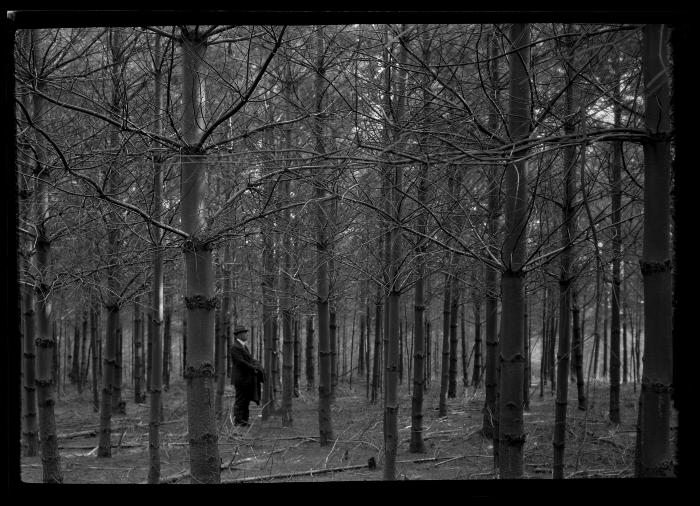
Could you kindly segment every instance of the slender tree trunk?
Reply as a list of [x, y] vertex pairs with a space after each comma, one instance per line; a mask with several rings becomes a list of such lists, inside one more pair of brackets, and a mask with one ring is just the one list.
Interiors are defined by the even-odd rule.
[[[621, 193], [622, 141], [614, 141], [613, 146], [613, 157], [611, 171], [612, 223], [613, 227], [612, 250], [611, 328], [610, 333], [610, 379], [609, 418], [612, 423], [617, 424], [621, 423], [620, 412], [620, 311], [621, 295], [620, 291], [621, 279], [620, 269], [621, 261], [621, 238], [622, 230], [620, 222], [621, 214]], [[613, 91], [614, 105], [614, 122], [615, 128], [621, 127], [621, 107], [617, 104], [621, 98], [620, 83], [621, 77], [615, 60], [613, 66], [615, 74], [614, 78], [615, 82]]]
[[601, 302], [600, 298], [601, 288], [601, 271], [600, 268], [596, 270], [596, 283], [594, 319], [594, 333], [593, 331], [594, 339], [593, 362], [593, 378], [597, 380], [598, 374], [599, 351], [601, 343], [599, 331], [600, 311]]
[[465, 311], [465, 304], [462, 304], [460, 308], [460, 335], [462, 378], [462, 383], [465, 390], [469, 386], [468, 369], [469, 363], [471, 360], [471, 354], [467, 357], [467, 343], [466, 334]]
[[121, 392], [121, 387], [123, 380], [123, 340], [121, 322], [121, 317], [117, 323], [115, 350], [114, 377], [112, 397], [112, 413], [125, 414], [125, 403], [122, 399]]
[[[263, 306], [263, 338], [262, 343], [264, 368], [267, 373], [267, 381], [263, 384], [262, 401], [262, 420], [266, 421], [275, 411], [275, 404], [274, 391], [276, 384], [276, 368], [274, 352], [274, 341], [276, 313], [274, 290], [274, 239], [268, 230], [262, 234], [263, 246], [262, 257], [263, 265], [262, 284]], [[268, 199], [272, 199], [273, 185], [271, 181], [265, 184], [265, 193]], [[267, 145], [272, 144], [268, 138]]]
[[[521, 478], [523, 474], [523, 448], [525, 437], [523, 426], [523, 390], [524, 364], [523, 333], [524, 295], [523, 291], [524, 277], [523, 265], [526, 251], [525, 232], [527, 224], [527, 162], [521, 158], [527, 154], [527, 150], [517, 150], [512, 156], [522, 159], [505, 167], [505, 234], [502, 257], [506, 263], [501, 282], [503, 312], [500, 349], [499, 414], [499, 455], [500, 477], [506, 479]], [[529, 69], [530, 55], [530, 26], [524, 22], [511, 25], [510, 38], [515, 53], [509, 56], [510, 80], [509, 130], [513, 141], [524, 139], [529, 135], [530, 123]]]
[[603, 367], [602, 374], [603, 378], [608, 377], [608, 312], [608, 300], [607, 293], [605, 290], [605, 283], [603, 282], [602, 289], [604, 293], [603, 314]]
[[171, 333], [172, 325], [172, 307], [171, 302], [168, 302], [168, 298], [166, 296], [166, 302], [164, 318], [163, 341], [163, 377], [162, 379], [164, 391], [168, 391], [170, 384], [171, 356], [172, 337]]
[[181, 355], [182, 359], [181, 366], [181, 371], [183, 378], [185, 373], [187, 361], [187, 317], [186, 312], [182, 317], [182, 324]]
[[142, 317], [143, 313], [141, 307], [140, 297], [138, 297], [134, 303], [134, 328], [133, 332], [134, 350], [134, 401], [136, 404], [145, 402], [145, 396], [142, 390], [143, 368], [142, 360], [143, 350], [143, 335], [142, 331], [143, 323]]
[[[294, 352], [292, 304], [292, 291], [291, 280], [288, 274], [291, 270], [291, 254], [292, 242], [289, 233], [284, 233], [282, 238], [283, 260], [283, 265], [281, 277], [281, 286], [283, 343], [282, 358], [283, 362], [282, 387], [282, 427], [291, 427], [293, 423], [292, 408], [292, 401], [294, 386], [293, 356]], [[283, 198], [284, 205], [290, 197], [290, 179], [285, 179], [282, 184]], [[291, 212], [287, 208], [284, 212], [285, 223], [289, 228], [291, 221]], [[287, 148], [291, 150], [291, 140], [287, 139]], [[291, 131], [287, 130], [287, 135], [291, 136]]]
[[645, 178], [644, 193], [644, 233], [642, 258], [640, 264], [644, 287], [644, 340], [643, 371], [639, 409], [639, 430], [637, 444], [638, 463], [635, 470], [636, 477], [667, 477], [673, 474], [670, 439], [671, 391], [673, 380], [672, 329], [672, 290], [670, 240], [670, 143], [665, 136], [671, 131], [667, 44], [669, 29], [666, 25], [649, 24], [644, 27], [643, 50], [643, 71], [645, 87], [645, 124], [653, 139], [644, 143]]
[[[119, 279], [120, 272], [117, 267], [112, 264], [106, 270], [108, 296], [105, 301], [105, 308], [107, 312], [107, 325], [105, 343], [103, 354], [104, 368], [100, 409], [100, 421], [98, 457], [111, 457], [111, 422], [115, 384], [118, 379], [116, 375], [118, 334], [120, 315], [120, 300], [118, 296], [121, 290]], [[112, 95], [112, 115], [118, 115], [121, 111], [121, 70], [125, 64], [122, 43], [122, 32], [118, 29], [109, 29], [109, 43], [113, 65], [111, 71]], [[108, 258], [114, 260], [119, 256], [121, 239], [119, 218], [116, 209], [109, 209], [105, 218], [108, 229]], [[110, 166], [105, 173], [107, 192], [113, 194], [117, 192], [120, 186], [119, 171]], [[119, 131], [113, 126], [110, 132], [110, 146], [117, 151], [119, 143]]]
[[[385, 457], [384, 480], [396, 480], [396, 458], [398, 447], [398, 425], [399, 403], [398, 387], [400, 360], [400, 304], [401, 282], [399, 277], [402, 246], [401, 241], [401, 204], [403, 188], [403, 168], [399, 165], [394, 165], [390, 195], [392, 224], [389, 235], [390, 246], [389, 269], [390, 279], [388, 345], [386, 372], [387, 377], [385, 399]], [[396, 116], [399, 124], [394, 136], [397, 141], [401, 136], [400, 130], [405, 106], [406, 66], [407, 54], [402, 34], [398, 36], [402, 44], [399, 56], [399, 68], [397, 88], [398, 103]], [[406, 30], [406, 26], [401, 25], [401, 34]]]
[[[317, 281], [318, 344], [319, 364], [319, 403], [318, 407], [320, 446], [328, 446], [334, 438], [331, 414], [332, 365], [329, 302], [329, 236], [330, 232], [328, 194], [326, 187], [327, 181], [326, 175], [320, 170], [316, 170], [315, 188], [316, 206], [317, 264], [318, 268]], [[320, 115], [324, 109], [325, 66], [324, 61], [324, 31], [322, 26], [317, 26], [315, 43], [316, 48], [315, 105], [316, 114], [313, 118], [313, 131], [316, 143], [316, 152], [321, 157], [325, 156], [324, 122]]]
[[457, 325], [459, 306], [460, 288], [456, 277], [452, 277], [452, 285], [450, 307], [450, 360], [449, 375], [448, 398], [456, 398], [457, 382], [458, 344]]
[[99, 316], [97, 304], [93, 303], [91, 306], [90, 317], [90, 330], [91, 338], [92, 360], [92, 381], [93, 403], [93, 412], [99, 412], [99, 407], [98, 370], [99, 357], [98, 350], [98, 343], [99, 337], [97, 324]]
[[524, 327], [523, 331], [524, 335], [524, 339], [523, 339], [525, 360], [524, 363], [523, 394], [523, 408], [526, 412], [530, 410], [530, 388], [531, 384], [530, 377], [531, 373], [530, 358], [530, 347], [529, 322], [527, 304], [527, 292], [524, 288], [525, 296], [525, 306], [523, 318], [524, 322]]
[[[486, 356], [484, 380], [485, 386], [485, 400], [483, 413], [482, 434], [489, 439], [497, 438], [497, 412], [496, 399], [499, 381], [499, 377], [497, 373], [499, 340], [498, 325], [498, 273], [496, 269], [487, 266], [485, 274], [486, 297], [485, 304], [485, 322]], [[488, 218], [487, 225], [489, 238], [495, 244], [498, 240], [498, 224], [500, 209], [499, 197], [500, 187], [499, 169], [494, 165], [489, 172], [489, 187], [487, 204], [488, 208]], [[492, 35], [489, 40], [489, 71], [491, 84], [493, 88], [494, 102], [498, 108], [500, 94], [498, 70], [497, 64], [498, 48], [496, 37]], [[489, 112], [489, 127], [494, 131], [499, 121], [498, 111], [493, 108]], [[498, 446], [493, 442], [494, 464], [498, 466]]]
[[204, 130], [204, 114], [205, 92], [200, 70], [206, 56], [206, 40], [198, 33], [198, 27], [192, 28], [181, 27], [183, 100], [183, 138], [187, 144], [181, 159], [181, 219], [183, 230], [189, 235], [183, 246], [186, 275], [185, 301], [187, 309], [188, 330], [186, 367], [188, 428], [192, 480], [197, 483], [220, 483], [220, 463], [218, 447], [218, 439], [214, 409], [215, 399], [213, 354], [214, 350], [214, 311], [216, 300], [213, 290], [214, 278], [211, 247], [205, 238], [205, 202], [207, 160], [204, 151], [196, 148]]
[[[564, 195], [562, 204], [561, 253], [560, 257], [559, 302], [559, 340], [557, 352], [557, 375], [553, 445], [554, 449], [553, 460], [553, 479], [563, 479], [566, 437], [566, 419], [568, 400], [568, 377], [570, 373], [572, 348], [571, 347], [571, 312], [575, 279], [572, 270], [574, 252], [572, 242], [576, 234], [576, 227], [573, 203], [576, 191], [574, 175], [575, 155], [574, 146], [565, 146], [563, 156], [563, 183]], [[566, 71], [568, 88], [565, 94], [566, 111], [565, 134], [570, 135], [575, 131], [573, 116], [574, 110], [573, 83], [571, 66], [567, 64]], [[573, 62], [572, 48], [567, 40], [565, 46], [567, 63]], [[571, 25], [567, 25], [567, 29], [571, 31]]]
[[311, 391], [314, 387], [315, 379], [314, 348], [314, 337], [313, 316], [308, 316], [306, 323], [306, 355], [305, 359], [306, 369], [306, 375], [307, 389]]
[[[160, 458], [160, 427], [162, 407], [163, 365], [163, 329], [164, 307], [163, 254], [164, 249], [162, 245], [163, 233], [160, 229], [152, 227], [150, 232], [153, 245], [152, 264], [151, 297], [153, 337], [151, 345], [151, 356], [149, 431], [149, 464], [148, 483], [155, 484], [159, 483], [161, 469]], [[162, 129], [162, 122], [160, 112], [162, 108], [161, 75], [160, 68], [162, 62], [160, 34], [156, 34], [154, 44], [154, 100], [155, 130], [159, 135]], [[154, 175], [153, 180], [153, 215], [156, 219], [161, 220], [162, 208], [162, 193], [163, 179], [162, 170], [163, 160], [160, 154], [154, 153], [153, 158]]]
[[360, 319], [360, 330], [359, 343], [358, 366], [358, 374], [361, 378], [365, 372], [364, 358], [365, 352], [365, 316], [361, 314]]
[[426, 316], [425, 331], [425, 338], [426, 342], [425, 346], [426, 352], [426, 357], [425, 390], [427, 391], [430, 381], [432, 373], [431, 360], [432, 360], [431, 343], [430, 323]]
[[583, 370], [583, 343], [582, 332], [579, 317], [580, 313], [575, 292], [572, 297], [572, 301], [573, 305], [572, 309], [573, 323], [573, 342], [576, 379], [577, 387], [578, 409], [584, 411], [587, 409], [587, 402], [585, 392], [585, 382]]
[[446, 401], [448, 392], [449, 374], [450, 347], [449, 338], [450, 318], [451, 296], [451, 277], [449, 273], [451, 269], [451, 264], [445, 278], [445, 284], [443, 300], [443, 330], [442, 351], [441, 374], [441, 379], [439, 403], [438, 416], [443, 417], [447, 415], [447, 403]]
[[622, 331], [621, 335], [622, 339], [622, 383], [625, 384], [627, 383], [629, 374], [628, 361], [628, 349], [627, 342], [628, 344], [627, 333], [627, 317], [626, 312], [623, 307], [622, 327]]
[[230, 270], [231, 258], [230, 244], [227, 242], [224, 246], [222, 266], [221, 270], [223, 278], [223, 286], [222, 303], [219, 315], [219, 328], [216, 337], [217, 341], [215, 347], [219, 352], [215, 353], [216, 365], [216, 386], [215, 413], [217, 421], [221, 422], [224, 414], [224, 396], [226, 376], [226, 358], [228, 354], [228, 349], [226, 346], [226, 335], [228, 331], [228, 316], [230, 307], [231, 293], [231, 274]]
[[473, 293], [474, 327], [474, 363], [471, 383], [477, 389], [481, 387], [482, 369], [481, 332], [481, 298], [479, 293], [475, 290]]
[[87, 373], [89, 368], [89, 351], [87, 348], [89, 343], [88, 332], [88, 311], [83, 309], [81, 323], [81, 328], [80, 365], [79, 370], [80, 372], [79, 377], [80, 391], [86, 388]]
[[[411, 418], [412, 420], [409, 450], [412, 453], [425, 453], [425, 446], [423, 436], [423, 401], [425, 386], [425, 367], [424, 363], [426, 343], [424, 332], [425, 296], [424, 292], [425, 260], [426, 243], [421, 239], [416, 245], [417, 277], [414, 289], [414, 324], [413, 347], [413, 385]], [[420, 178], [418, 193], [418, 201], [421, 206], [426, 206], [427, 182], [428, 167], [426, 163], [423, 168]], [[420, 234], [425, 234], [427, 227], [427, 217], [424, 211], [419, 218], [418, 230]]]
[[74, 326], [74, 336], [72, 350], [72, 357], [71, 372], [69, 376], [71, 383], [77, 387], [78, 393], [82, 393], [82, 386], [79, 381], [80, 375], [80, 366], [79, 362], [80, 354], [80, 345], [81, 339], [77, 314], [76, 312]]
[[[330, 305], [329, 310], [330, 347], [331, 369], [331, 381], [330, 388], [331, 402], [335, 402], [335, 397], [338, 379], [337, 368], [338, 370], [338, 336], [337, 332], [336, 311], [334, 305]], [[330, 279], [334, 278], [333, 277], [334, 268], [329, 261], [329, 269]], [[329, 296], [332, 297], [329, 290]]]
[[542, 310], [541, 337], [542, 336], [540, 363], [540, 392], [539, 396], [541, 400], [544, 396], [544, 390], [547, 374], [547, 353], [549, 336], [547, 330], [547, 315], [548, 293], [546, 282], [543, 287]]
[[382, 303], [381, 286], [377, 286], [377, 290], [375, 308], [375, 340], [374, 345], [373, 368], [371, 391], [370, 401], [373, 403], [376, 402], [381, 385], [381, 364], [382, 350], [381, 331], [382, 309]]
[[300, 325], [300, 321], [297, 316], [294, 320], [294, 336], [293, 343], [294, 355], [293, 360], [294, 364], [293, 373], [294, 380], [293, 381], [293, 393], [294, 397], [299, 397], [300, 381], [300, 375], [301, 363], [300, 365], [301, 356]]

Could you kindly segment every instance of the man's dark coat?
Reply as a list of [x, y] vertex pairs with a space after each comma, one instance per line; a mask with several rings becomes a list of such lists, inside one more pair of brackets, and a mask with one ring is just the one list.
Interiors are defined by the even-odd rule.
[[261, 383], [264, 382], [264, 374], [258, 362], [252, 356], [246, 347], [240, 344], [239, 340], [235, 339], [231, 347], [232, 369], [232, 383], [235, 387], [237, 392], [240, 392], [259, 405], [260, 401]]

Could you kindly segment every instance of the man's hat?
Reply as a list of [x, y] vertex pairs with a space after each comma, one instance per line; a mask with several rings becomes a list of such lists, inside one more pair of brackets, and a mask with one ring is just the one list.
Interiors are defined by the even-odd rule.
[[242, 326], [236, 326], [234, 330], [234, 335], [237, 335], [243, 333], [247, 333], [248, 331], [248, 329], [246, 327]]

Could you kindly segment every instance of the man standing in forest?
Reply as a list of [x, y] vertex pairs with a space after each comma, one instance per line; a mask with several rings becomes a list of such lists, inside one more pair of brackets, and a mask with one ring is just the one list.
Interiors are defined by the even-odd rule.
[[245, 327], [239, 326], [234, 329], [234, 340], [230, 351], [232, 362], [232, 383], [235, 387], [234, 424], [240, 426], [249, 426], [249, 402], [254, 401], [259, 405], [261, 384], [264, 380], [264, 371], [260, 363], [253, 358], [246, 344], [248, 331]]

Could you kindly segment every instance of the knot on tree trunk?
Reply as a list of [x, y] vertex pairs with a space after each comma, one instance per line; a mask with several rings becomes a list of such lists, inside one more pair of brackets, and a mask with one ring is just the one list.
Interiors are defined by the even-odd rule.
[[50, 348], [55, 346], [55, 341], [51, 338], [45, 338], [39, 337], [34, 340], [34, 342], [37, 347], [44, 348]]
[[525, 433], [518, 434], [502, 433], [500, 439], [505, 442], [506, 445], [520, 447], [524, 445], [526, 437]]
[[669, 384], [665, 384], [658, 382], [653, 382], [647, 378], [643, 378], [641, 387], [643, 391], [650, 391], [654, 393], [660, 394], [665, 393], [673, 393], [673, 386]]
[[194, 438], [190, 438], [189, 441], [190, 445], [194, 446], [207, 447], [218, 442], [217, 434], [208, 432]]
[[506, 268], [502, 273], [502, 277], [505, 278], [521, 278], [525, 277], [525, 272], [522, 268], [515, 271], [510, 268]]
[[206, 154], [206, 151], [204, 147], [195, 145], [196, 146], [185, 146], [181, 147], [181, 154], [187, 156], [202, 156]]
[[648, 262], [641, 260], [639, 262], [641, 271], [643, 275], [669, 271], [671, 270], [671, 259], [667, 259], [662, 262]]
[[188, 365], [183, 373], [183, 377], [186, 379], [202, 378], [211, 377], [215, 377], [215, 369], [213, 365], [209, 363], [204, 363], [198, 367]]
[[216, 296], [210, 297], [212, 298], [207, 298], [201, 295], [196, 295], [189, 297], [184, 297], [187, 309], [200, 309], [211, 310], [219, 307], [220, 303]]
[[188, 253], [195, 253], [201, 251], [208, 251], [212, 249], [209, 242], [193, 236], [191, 236], [183, 242], [182, 247], [183, 252]]

